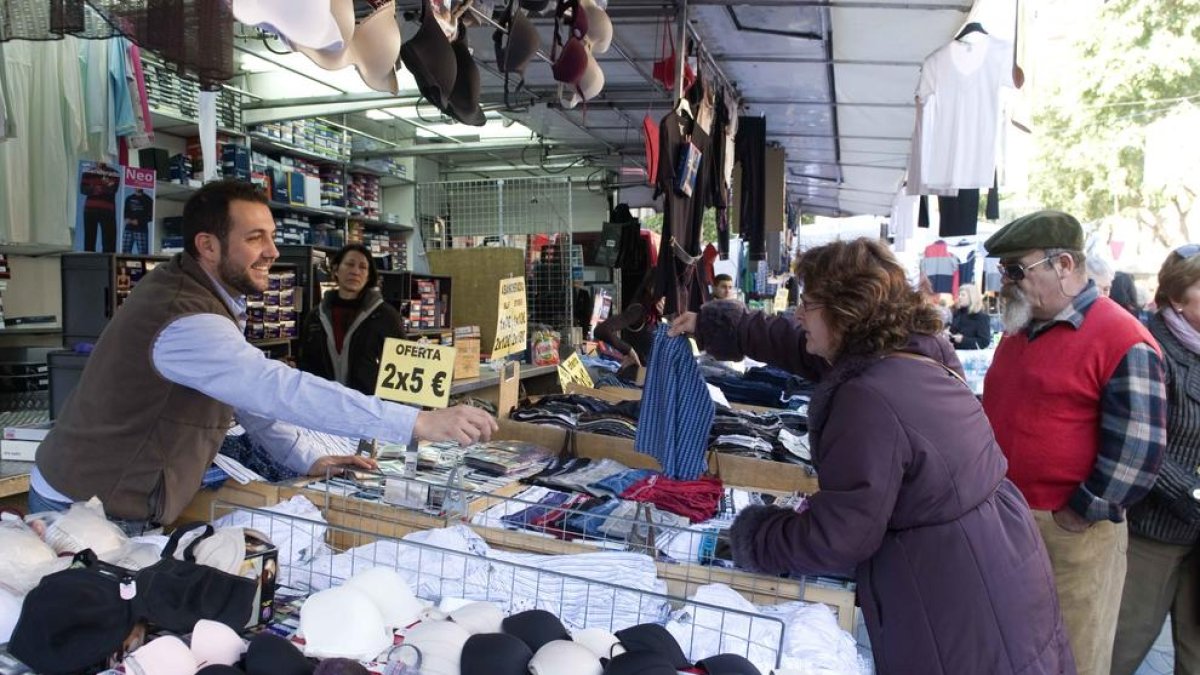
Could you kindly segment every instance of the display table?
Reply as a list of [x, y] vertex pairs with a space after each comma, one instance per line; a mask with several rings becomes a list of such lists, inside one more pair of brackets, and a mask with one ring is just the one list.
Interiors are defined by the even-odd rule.
[[14, 497], [20, 497], [25, 495], [29, 492], [30, 474], [34, 466], [34, 462], [0, 460], [0, 499]]

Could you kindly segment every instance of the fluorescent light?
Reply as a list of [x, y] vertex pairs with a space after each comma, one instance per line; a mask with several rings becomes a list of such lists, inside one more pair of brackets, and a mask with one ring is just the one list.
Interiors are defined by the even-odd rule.
[[262, 72], [271, 72], [279, 69], [275, 65], [255, 55], [247, 53], [242, 53], [240, 57], [240, 66], [243, 71], [255, 73]]
[[365, 114], [367, 118], [374, 120], [383, 121], [396, 119], [383, 110], [371, 109], [372, 110], [367, 110]]

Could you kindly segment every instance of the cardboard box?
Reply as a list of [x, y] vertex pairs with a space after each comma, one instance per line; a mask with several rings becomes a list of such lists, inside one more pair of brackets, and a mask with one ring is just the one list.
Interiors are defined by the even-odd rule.
[[454, 375], [454, 379], [466, 379], [480, 377], [480, 338], [475, 337], [471, 338], [456, 338], [456, 353]]
[[254, 604], [254, 611], [247, 624], [247, 628], [270, 623], [274, 616], [274, 601], [279, 571], [278, 549], [273, 543], [259, 538], [250, 531], [246, 531], [246, 556], [239, 574], [244, 577], [257, 579], [258, 583]]

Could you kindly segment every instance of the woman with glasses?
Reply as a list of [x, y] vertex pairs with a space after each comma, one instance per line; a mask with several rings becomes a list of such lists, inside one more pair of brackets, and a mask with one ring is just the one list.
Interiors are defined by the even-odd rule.
[[1192, 244], [1171, 252], [1158, 272], [1157, 311], [1149, 320], [1149, 329], [1162, 349], [1167, 373], [1168, 417], [1166, 453], [1156, 482], [1147, 498], [1129, 509], [1127, 516], [1130, 531], [1126, 574], [1113, 655], [1112, 675], [1130, 675], [1136, 671], [1161, 632], [1166, 616], [1171, 615], [1176, 673], [1200, 673], [1200, 555], [1196, 552], [1200, 537], [1200, 433], [1200, 256], [1200, 246]]
[[818, 247], [801, 255], [794, 270], [804, 289], [796, 316], [770, 316], [734, 303], [714, 302], [673, 322], [672, 333], [694, 333], [702, 347], [718, 359], [754, 357], [820, 382], [809, 406], [810, 444], [821, 487], [803, 513], [771, 506], [744, 509], [729, 531], [734, 559], [743, 568], [770, 573], [826, 573], [853, 570], [879, 673], [1055, 674], [1076, 672], [1058, 607], [1048, 558], [1025, 500], [1005, 477], [1006, 465], [983, 410], [962, 379], [961, 368], [936, 313], [908, 283], [904, 270], [881, 241], [863, 239]]
[[992, 343], [991, 319], [984, 309], [982, 296], [978, 287], [972, 284], [961, 284], [959, 290], [958, 301], [950, 327], [949, 336], [956, 349], [972, 350], [985, 349]]
[[378, 273], [369, 250], [364, 245], [355, 243], [344, 246], [331, 259], [331, 274], [338, 288], [326, 292], [320, 302], [306, 318], [302, 333], [299, 367], [303, 370], [340, 383], [369, 395], [374, 394], [385, 338], [402, 336], [402, 320], [398, 311], [384, 301], [377, 287]]

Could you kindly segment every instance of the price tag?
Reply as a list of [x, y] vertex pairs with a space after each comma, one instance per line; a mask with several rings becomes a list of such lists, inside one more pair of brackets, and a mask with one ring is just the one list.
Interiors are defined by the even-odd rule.
[[527, 318], [525, 280], [521, 278], [510, 278], [500, 280], [496, 331], [490, 358], [494, 360], [513, 354], [520, 353], [526, 349], [527, 335]]
[[442, 409], [448, 405], [455, 364], [455, 348], [437, 345], [423, 344], [389, 338], [385, 340], [375, 395], [381, 398], [398, 402]]
[[781, 312], [785, 311], [788, 305], [788, 300], [789, 294], [786, 284], [781, 284], [777, 290], [774, 299], [774, 312]]
[[572, 353], [563, 363], [558, 366], [558, 375], [561, 387], [565, 393], [569, 384], [573, 383], [582, 386], [590, 388], [594, 388], [594, 384], [586, 367], [581, 360], [578, 353]]

